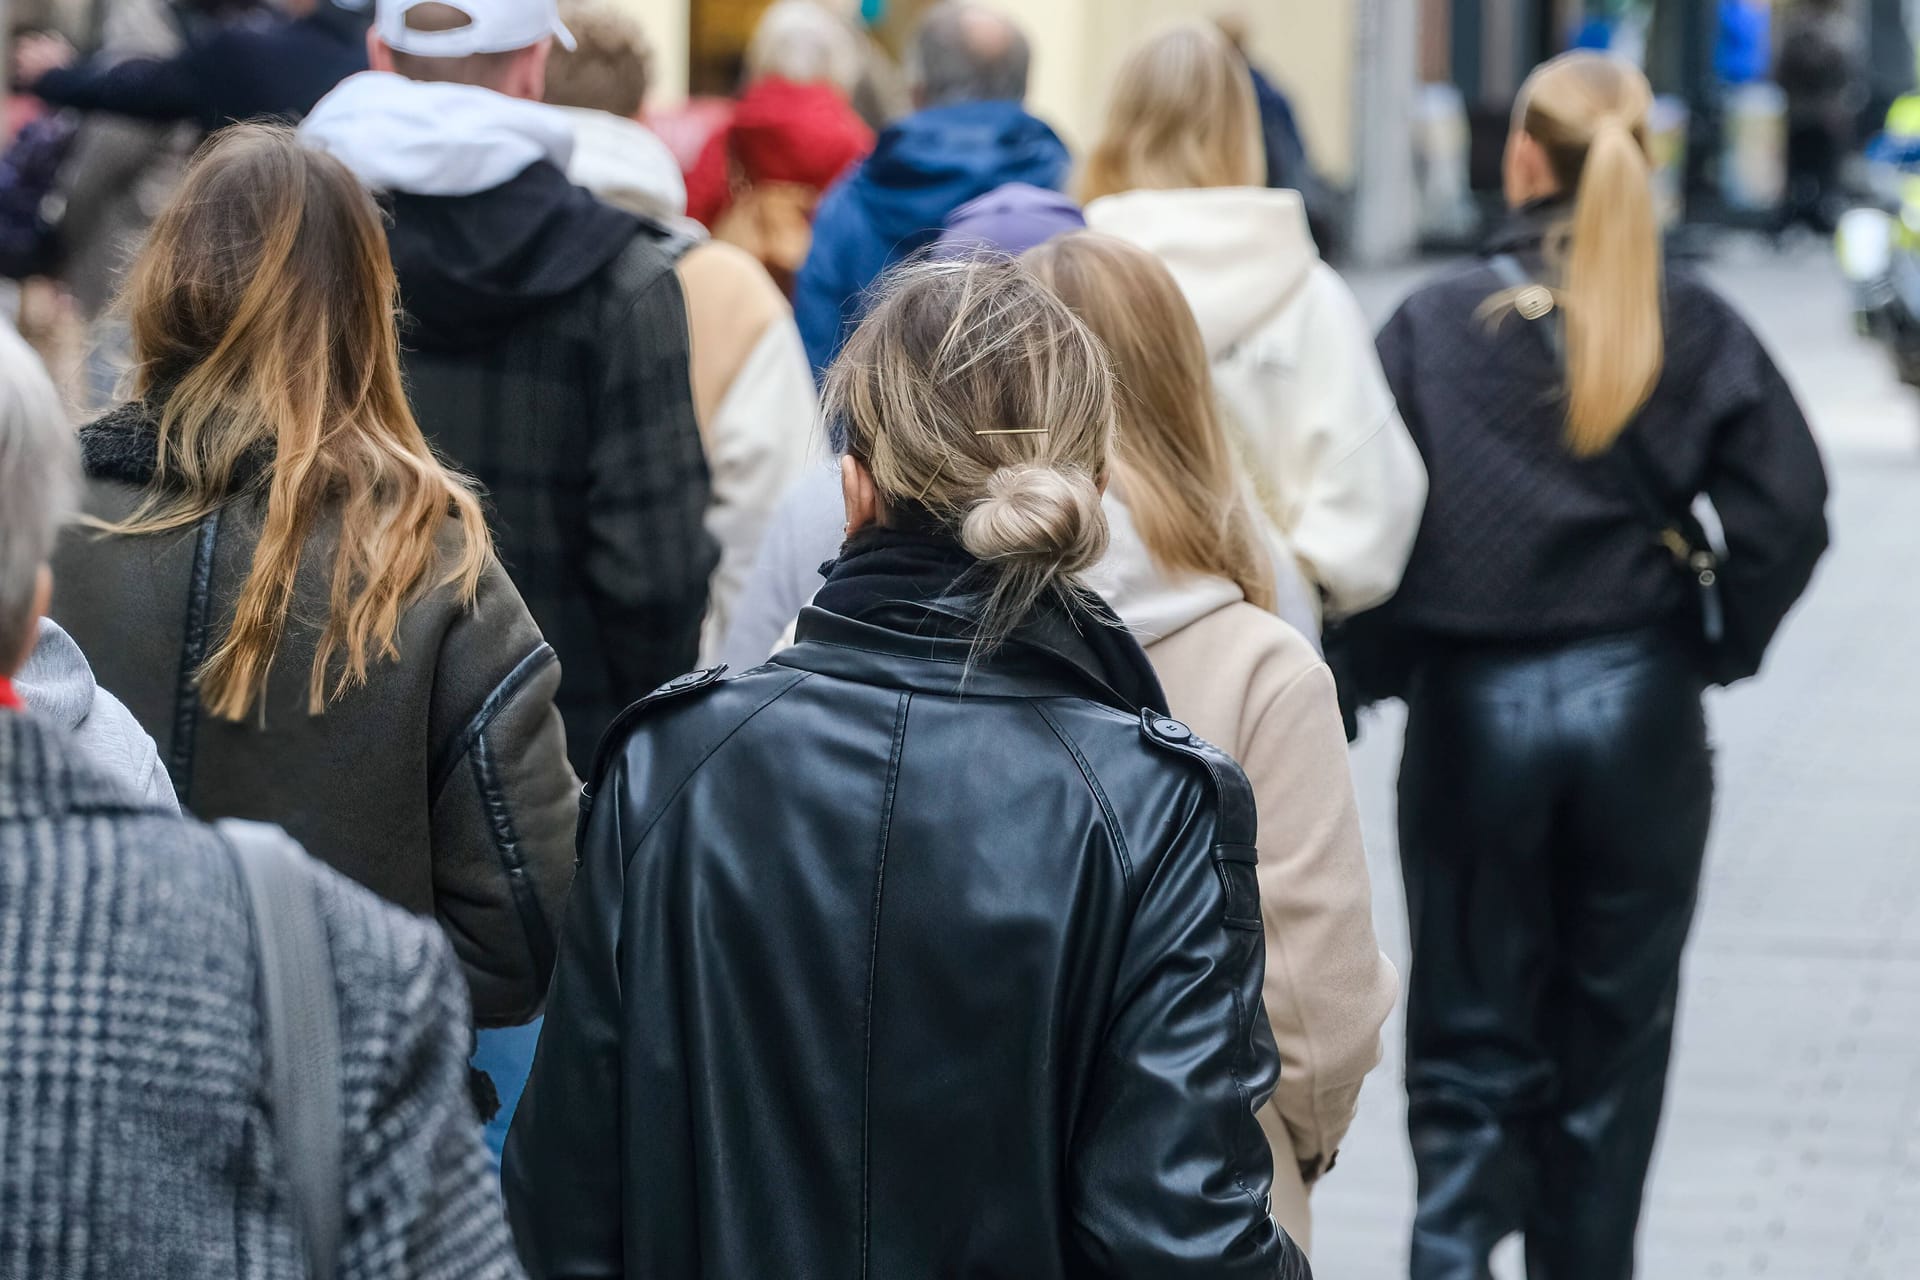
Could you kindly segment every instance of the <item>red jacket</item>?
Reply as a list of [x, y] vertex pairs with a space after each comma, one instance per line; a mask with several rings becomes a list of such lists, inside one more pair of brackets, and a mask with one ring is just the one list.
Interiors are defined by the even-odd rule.
[[823, 190], [870, 151], [875, 137], [837, 89], [825, 83], [797, 84], [773, 76], [755, 82], [737, 103], [730, 121], [714, 134], [687, 175], [688, 214], [711, 228], [730, 206], [734, 195], [730, 159], [749, 184], [792, 183]]

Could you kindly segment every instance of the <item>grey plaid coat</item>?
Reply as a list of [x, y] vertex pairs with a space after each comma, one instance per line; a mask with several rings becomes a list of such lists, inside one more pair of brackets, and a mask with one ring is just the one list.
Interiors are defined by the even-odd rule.
[[[156, 810], [80, 760], [64, 735], [29, 714], [0, 710], [0, 1280], [284, 1279], [305, 1275], [272, 1124], [264, 1108], [263, 1055], [255, 1002], [256, 966], [240, 880], [212, 830]], [[432, 925], [387, 906], [316, 863], [340, 999], [347, 1194], [341, 1280], [479, 1280], [520, 1276], [466, 1089], [467, 1001], [447, 944]]]

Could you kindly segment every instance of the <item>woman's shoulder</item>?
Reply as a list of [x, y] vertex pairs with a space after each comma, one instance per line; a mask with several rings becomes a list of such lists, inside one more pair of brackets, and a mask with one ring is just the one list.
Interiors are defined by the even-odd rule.
[[1393, 323], [1431, 324], [1436, 322], [1450, 325], [1465, 324], [1488, 298], [1505, 287], [1497, 271], [1486, 257], [1474, 256], [1433, 269], [1410, 290], [1395, 310]]
[[1244, 601], [1219, 610], [1148, 648], [1176, 716], [1191, 717], [1195, 730], [1231, 752], [1240, 753], [1246, 744], [1241, 740], [1259, 720], [1265, 708], [1307, 674], [1325, 666], [1321, 657], [1300, 630], [1273, 614]]

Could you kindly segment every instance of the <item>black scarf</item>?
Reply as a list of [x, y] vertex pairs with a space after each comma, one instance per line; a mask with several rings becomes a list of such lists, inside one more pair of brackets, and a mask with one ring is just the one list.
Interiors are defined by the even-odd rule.
[[[868, 527], [850, 538], [837, 560], [821, 568], [826, 580], [812, 605], [835, 615], [910, 634], [973, 639], [992, 572], [943, 530]], [[1040, 650], [1065, 662], [1112, 693], [1126, 708], [1167, 712], [1165, 696], [1144, 650], [1102, 600], [1088, 593], [1049, 592], [1015, 628], [1006, 643]]]
[[[83, 466], [87, 478], [116, 481], [142, 489], [152, 484], [159, 471], [159, 424], [165, 392], [159, 390], [151, 401], [128, 401], [81, 428], [79, 435]], [[260, 440], [239, 457], [220, 487], [224, 493], [233, 494], [259, 486], [269, 480], [276, 453], [275, 441]], [[178, 485], [178, 468], [169, 468], [168, 485]]]

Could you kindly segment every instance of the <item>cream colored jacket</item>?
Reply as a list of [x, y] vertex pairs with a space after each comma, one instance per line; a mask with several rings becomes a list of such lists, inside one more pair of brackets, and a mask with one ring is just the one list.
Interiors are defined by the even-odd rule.
[[1118, 495], [1110, 493], [1106, 503], [1113, 540], [1106, 558], [1089, 579], [1140, 639], [1162, 683], [1172, 714], [1240, 762], [1253, 788], [1258, 812], [1258, 869], [1267, 952], [1264, 999], [1282, 1064], [1279, 1085], [1260, 1117], [1273, 1151], [1275, 1217], [1303, 1249], [1310, 1249], [1309, 1187], [1330, 1163], [1355, 1113], [1361, 1083], [1381, 1057], [1380, 1031], [1397, 998], [1397, 974], [1377, 946], [1372, 920], [1371, 890], [1343, 730], [1330, 671], [1295, 628], [1248, 603], [1237, 586], [1221, 578], [1166, 575], [1151, 561]]
[[1297, 555], [1304, 574], [1324, 595], [1327, 614], [1341, 618], [1379, 603], [1397, 588], [1419, 527], [1426, 494], [1426, 471], [1380, 368], [1371, 329], [1347, 285], [1318, 257], [1298, 193], [1252, 187], [1132, 192], [1095, 200], [1085, 211], [1089, 227], [1139, 245], [1162, 260], [1178, 282], [1202, 331], [1221, 402], [1238, 434], [1262, 507]]

